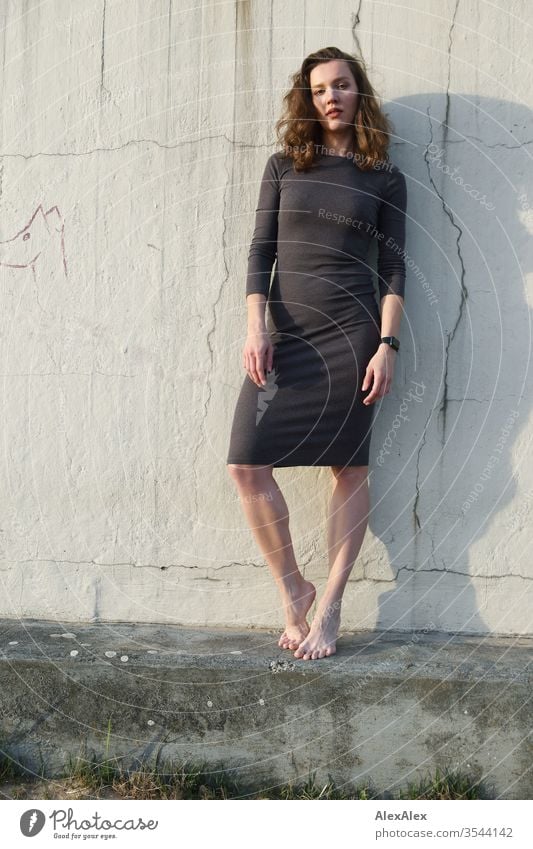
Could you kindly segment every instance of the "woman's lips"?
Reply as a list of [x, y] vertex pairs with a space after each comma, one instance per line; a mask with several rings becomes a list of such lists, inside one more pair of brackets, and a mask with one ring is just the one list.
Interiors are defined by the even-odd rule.
[[329, 112], [328, 111], [327, 116], [329, 118], [335, 118], [342, 114], [342, 110], [333, 110]]

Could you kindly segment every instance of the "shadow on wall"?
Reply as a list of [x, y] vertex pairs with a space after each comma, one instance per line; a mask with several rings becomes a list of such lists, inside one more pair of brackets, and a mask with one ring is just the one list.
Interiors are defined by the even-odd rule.
[[[518, 472], [527, 462], [525, 452], [511, 450], [527, 424], [531, 400], [531, 381], [527, 382], [531, 345], [530, 311], [524, 280], [531, 272], [533, 220], [532, 113], [523, 105], [458, 93], [450, 96], [422, 95], [397, 100], [386, 107], [397, 129], [390, 156], [406, 175], [408, 190], [406, 313], [401, 328], [402, 345], [392, 390], [376, 411], [371, 450], [371, 531], [387, 545], [394, 582], [393, 588], [381, 594], [377, 627], [410, 628], [432, 623], [437, 629], [467, 632], [520, 632], [528, 630], [523, 600], [525, 565], [518, 536], [533, 499], [516, 500]], [[483, 599], [479, 599], [471, 580], [473, 574], [484, 578]], [[479, 600], [491, 614], [488, 622], [479, 609]]]

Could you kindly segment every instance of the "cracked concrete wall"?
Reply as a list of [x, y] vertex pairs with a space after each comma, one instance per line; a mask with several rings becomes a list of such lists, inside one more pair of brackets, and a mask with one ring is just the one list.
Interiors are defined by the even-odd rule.
[[[272, 579], [248, 529], [225, 465], [230, 423], [242, 378], [240, 355], [246, 329], [244, 290], [246, 259], [262, 167], [274, 145], [274, 126], [289, 79], [307, 53], [329, 43], [362, 54], [396, 129], [390, 155], [406, 175], [409, 192], [406, 309], [393, 388], [377, 409], [370, 463], [372, 509], [367, 535], [344, 596], [343, 628], [423, 628], [480, 633], [530, 633], [532, 577], [528, 559], [533, 498], [529, 367], [533, 213], [530, 44], [531, 11], [526, 0], [497, 5], [469, 0], [410, 4], [281, 2], [190, 3], [107, 0], [92, 4], [59, 0], [46, 3], [2, 2], [2, 151], [0, 170], [3, 479], [0, 536], [3, 616], [91, 621], [111, 620], [267, 627], [282, 625], [282, 613]], [[306, 575], [323, 587], [327, 574], [325, 515], [332, 484], [329, 469], [294, 468], [275, 473], [290, 508], [295, 554]]]

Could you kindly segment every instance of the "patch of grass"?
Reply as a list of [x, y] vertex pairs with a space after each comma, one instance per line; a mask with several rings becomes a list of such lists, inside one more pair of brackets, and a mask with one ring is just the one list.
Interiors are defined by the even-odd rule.
[[324, 784], [316, 782], [316, 770], [305, 782], [295, 785], [291, 782], [285, 784], [280, 787], [276, 798], [285, 799], [311, 800], [318, 799], [334, 799], [338, 800], [355, 799], [369, 799], [369, 786], [360, 787], [355, 791], [348, 792], [336, 787], [330, 776], [328, 781]]
[[[16, 771], [9, 776], [5, 775], [0, 782], [0, 798], [92, 799], [121, 799], [125, 800], [144, 799], [166, 800], [175, 799], [233, 799], [237, 798], [298, 800], [325, 799], [360, 800], [390, 798], [390, 794], [384, 796], [367, 784], [355, 790], [346, 791], [336, 787], [331, 778], [325, 783], [316, 781], [316, 772], [302, 783], [289, 782], [262, 790], [254, 790], [237, 784], [229, 772], [222, 768], [216, 771], [206, 765], [183, 764], [179, 768], [168, 766], [163, 772], [153, 765], [141, 764], [136, 769], [124, 770], [117, 763], [108, 760], [97, 762], [77, 758], [69, 775], [58, 779], [34, 778]], [[434, 774], [416, 782], [411, 782], [391, 798], [400, 800], [435, 799], [473, 799], [486, 798], [478, 781], [457, 772], [441, 772], [438, 768]]]
[[487, 791], [480, 780], [452, 770], [443, 772], [437, 767], [434, 774], [420, 780], [415, 783], [409, 782], [406, 789], [399, 792], [394, 798], [401, 800], [408, 799], [435, 800], [458, 799], [470, 799], [470, 800], [487, 798]]
[[65, 774], [59, 778], [46, 777], [42, 756], [40, 773], [27, 769], [8, 754], [7, 746], [0, 745], [0, 799], [122, 799], [126, 800], [143, 799], [165, 800], [178, 799], [278, 799], [287, 800], [338, 799], [349, 800], [388, 799], [406, 800], [481, 799], [492, 798], [478, 777], [452, 770], [437, 769], [432, 773], [409, 784], [394, 795], [379, 792], [368, 782], [356, 788], [337, 787], [329, 775], [326, 782], [316, 780], [317, 770], [310, 772], [306, 780], [299, 783], [289, 782], [257, 789], [239, 785], [235, 771], [218, 764], [185, 762], [177, 766], [171, 763], [159, 764], [159, 751], [153, 763], [136, 762], [134, 768], [124, 769], [119, 757], [109, 757], [109, 745], [111, 737], [111, 722], [109, 720], [104, 757], [100, 759], [83, 754], [69, 758]]
[[108, 759], [100, 762], [92, 762], [79, 758], [73, 765], [69, 778], [95, 792], [109, 791], [115, 798], [128, 799], [228, 799], [239, 793], [239, 788], [231, 778], [229, 772], [222, 768], [215, 773], [209, 765], [184, 764], [177, 767], [169, 765], [161, 769], [156, 766], [142, 763], [135, 769], [122, 770], [116, 762]]
[[0, 748], [0, 782], [15, 781], [21, 779], [27, 778], [27, 771], [4, 751]]

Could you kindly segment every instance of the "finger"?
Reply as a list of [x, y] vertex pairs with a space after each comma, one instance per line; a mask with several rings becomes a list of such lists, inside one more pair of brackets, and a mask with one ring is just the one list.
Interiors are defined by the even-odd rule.
[[373, 403], [380, 395], [380, 389], [383, 384], [383, 379], [381, 376], [375, 375], [373, 385], [369, 395], [368, 394], [364, 400], [363, 398], [363, 403], [368, 404], [366, 405]]
[[257, 377], [254, 372], [253, 362], [253, 358], [248, 354], [246, 354], [244, 360], [245, 358], [245, 367], [248, 375], [251, 380], [255, 383], [257, 383]]
[[271, 371], [273, 367], [273, 348], [272, 346], [269, 350], [267, 357], [267, 365], [268, 371]]
[[371, 383], [371, 377], [373, 373], [373, 370], [371, 366], [368, 366], [365, 375], [362, 386], [362, 390], [365, 391]]
[[245, 366], [248, 376], [255, 382], [253, 374], [253, 369], [251, 357], [248, 353], [245, 357]]
[[252, 352], [250, 355], [250, 364], [249, 362], [251, 380], [252, 379], [256, 385], [261, 386], [261, 384], [257, 370], [257, 360], [256, 353]]
[[264, 355], [260, 354], [261, 353], [256, 352], [255, 357], [255, 364], [256, 372], [259, 378], [261, 385], [266, 383], [265, 375], [264, 370], [264, 363], [263, 361]]

